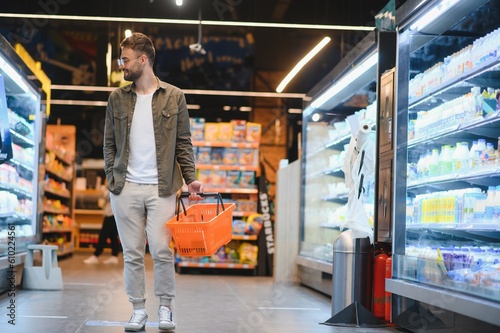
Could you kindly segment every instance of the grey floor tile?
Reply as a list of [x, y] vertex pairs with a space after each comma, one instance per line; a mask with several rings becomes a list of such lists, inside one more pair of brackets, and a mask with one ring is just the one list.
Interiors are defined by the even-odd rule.
[[[330, 318], [330, 299], [312, 290], [296, 285], [274, 284], [272, 278], [265, 277], [195, 274], [176, 274], [176, 291], [177, 297], [174, 303], [174, 312], [177, 325], [176, 333], [347, 333], [351, 332], [364, 333], [375, 333], [396, 332], [394, 328], [372, 329], [336, 327], [319, 324]], [[126, 297], [123, 282], [123, 265], [86, 265], [81, 261], [88, 255], [74, 254], [73, 256], [60, 260], [59, 265], [63, 271], [64, 291], [42, 291], [20, 290], [16, 293], [16, 326], [7, 324], [7, 306], [10, 301], [6, 294], [0, 296], [0, 332], [17, 333], [102, 333], [124, 332], [123, 326], [130, 316], [132, 309]], [[146, 332], [159, 332], [157, 318], [158, 301], [154, 297], [151, 258], [147, 256], [147, 292], [149, 296], [146, 305], [149, 316]]]

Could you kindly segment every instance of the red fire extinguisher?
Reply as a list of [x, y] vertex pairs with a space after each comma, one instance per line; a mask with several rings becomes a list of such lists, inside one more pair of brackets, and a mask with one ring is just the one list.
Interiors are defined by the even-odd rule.
[[[391, 322], [391, 293], [390, 293], [386, 291], [385, 294], [385, 318], [384, 318], [386, 322]], [[392, 256], [387, 258], [385, 268], [385, 278], [391, 278], [392, 276]]]
[[373, 272], [373, 288], [372, 307], [372, 311], [374, 315], [378, 318], [383, 320], [385, 317], [385, 301], [386, 297], [385, 292], [386, 262], [388, 258], [388, 254], [381, 252], [374, 257]]

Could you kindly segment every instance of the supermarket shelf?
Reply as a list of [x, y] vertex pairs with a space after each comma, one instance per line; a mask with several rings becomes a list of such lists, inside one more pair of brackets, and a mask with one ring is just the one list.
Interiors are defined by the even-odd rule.
[[257, 235], [237, 235], [233, 234], [232, 239], [233, 240], [249, 240], [256, 241], [257, 239]]
[[225, 193], [244, 194], [257, 194], [258, 192], [258, 190], [254, 188], [255, 189], [235, 188], [205, 188], [204, 191], [207, 192], [214, 192]]
[[233, 211], [233, 217], [246, 217], [250, 216], [254, 214], [256, 214], [256, 212], [250, 212], [244, 211], [246, 212], [240, 211]]
[[246, 148], [259, 148], [259, 143], [257, 142], [224, 142], [202, 141], [192, 141], [193, 146], [210, 147], [225, 147]]
[[10, 163], [23, 168], [26, 170], [33, 172], [34, 171], [33, 167], [29, 165], [24, 162], [22, 162], [14, 158], [9, 161]]
[[79, 189], [75, 190], [76, 197], [81, 196], [99, 196], [99, 197], [103, 195], [103, 191], [102, 190], [94, 189], [88, 189], [82, 190]]
[[69, 182], [72, 180], [72, 177], [69, 177], [58, 174], [60, 173], [55, 172], [48, 168], [46, 168], [46, 172], [49, 173], [54, 176], [64, 181]]
[[70, 209], [62, 210], [58, 210], [47, 208], [44, 207], [44, 213], [54, 214], [58, 214], [69, 215], [72, 213], [68, 210]]
[[102, 223], [81, 223], [77, 225], [79, 225], [79, 229], [82, 230], [101, 230], [102, 228]]
[[74, 212], [75, 214], [86, 215], [103, 215], [103, 210], [81, 209], [75, 209]]
[[12, 129], [10, 129], [11, 136], [14, 143], [21, 145], [23, 147], [32, 147], [35, 145], [34, 141], [19, 133]]
[[252, 166], [248, 165], [249, 166], [239, 165], [217, 165], [201, 164], [197, 164], [196, 167], [199, 170], [229, 170], [250, 171], [258, 171], [260, 167], [256, 166]]
[[177, 265], [181, 267], [186, 267], [207, 268], [213, 268], [234, 269], [253, 269], [257, 266], [253, 264], [249, 264], [227, 263], [207, 263], [185, 262], [178, 262]]
[[410, 99], [409, 104], [409, 109], [410, 109], [416, 106], [420, 103], [430, 98], [436, 97], [440, 94], [462, 82], [473, 78], [484, 73], [495, 69], [499, 66], [500, 60], [498, 57], [481, 65], [481, 67], [468, 71], [464, 75], [458, 76], [446, 82], [435, 88], [430, 91], [423, 94], [421, 96]]
[[54, 153], [58, 160], [60, 160], [62, 162], [67, 165], [71, 165], [73, 161], [67, 159], [58, 152], [50, 149], [47, 149], [46, 147], [46, 151], [49, 152]]
[[52, 227], [50, 228], [43, 228], [43, 233], [63, 233], [72, 232], [72, 228], [66, 227]]
[[486, 300], [478, 297], [468, 296], [464, 294], [446, 289], [424, 285], [417, 283], [393, 279], [386, 279], [386, 288], [388, 292], [405, 297], [426, 303], [430, 300], [453, 300], [446, 302], [439, 302], [447, 310], [463, 314], [463, 315], [500, 326], [500, 316], [497, 315], [500, 313], [500, 303]]
[[20, 188], [7, 184], [0, 184], [0, 190], [5, 190], [19, 196], [20, 195], [26, 198], [32, 198], [32, 194]]
[[51, 189], [47, 187], [44, 187], [44, 191], [53, 195], [55, 195], [62, 198], [66, 198], [66, 199], [70, 198], [70, 193], [67, 189], [67, 191], [63, 193], [63, 192], [56, 191]]

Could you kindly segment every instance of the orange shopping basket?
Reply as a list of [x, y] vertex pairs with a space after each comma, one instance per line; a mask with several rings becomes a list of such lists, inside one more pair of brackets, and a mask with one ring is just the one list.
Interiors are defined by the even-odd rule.
[[[186, 209], [182, 197], [189, 197], [189, 193], [182, 193], [177, 200], [177, 212], [175, 216], [167, 222], [167, 227], [171, 230], [178, 253], [182, 256], [208, 256], [214, 254], [222, 246], [228, 243], [232, 237], [232, 211], [236, 208], [234, 203], [224, 206], [220, 193], [197, 193], [204, 198], [210, 196], [218, 198], [216, 203], [198, 204], [193, 204]], [[181, 214], [180, 208], [181, 204], [183, 213]]]

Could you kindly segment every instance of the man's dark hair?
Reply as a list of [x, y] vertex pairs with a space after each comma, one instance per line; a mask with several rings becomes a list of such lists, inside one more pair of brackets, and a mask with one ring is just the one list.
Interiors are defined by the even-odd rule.
[[143, 34], [138, 32], [134, 32], [131, 36], [125, 38], [120, 44], [120, 48], [129, 48], [137, 52], [145, 54], [148, 58], [152, 67], [155, 59], [155, 49], [153, 44], [150, 38]]

